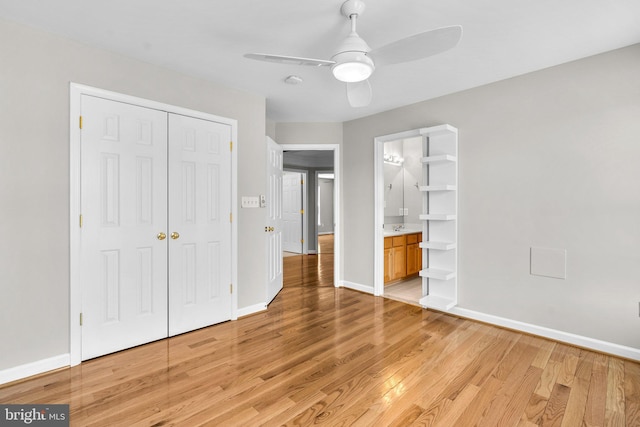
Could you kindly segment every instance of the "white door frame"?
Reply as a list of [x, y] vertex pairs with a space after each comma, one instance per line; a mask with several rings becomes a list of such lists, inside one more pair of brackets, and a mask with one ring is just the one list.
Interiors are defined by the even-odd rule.
[[[206, 113], [92, 87], [70, 82], [70, 120], [69, 124], [70, 136], [70, 211], [69, 224], [70, 256], [69, 317], [70, 333], [69, 344], [70, 366], [81, 364], [81, 334], [80, 317], [82, 305], [80, 274], [80, 220], [81, 210], [80, 187], [81, 181], [80, 176], [81, 158], [80, 151], [81, 143], [80, 120], [82, 95], [90, 95], [120, 102], [128, 103], [162, 111], [194, 117], [230, 125], [232, 129], [231, 136], [234, 145], [231, 155], [231, 218], [238, 218], [237, 211], [237, 120], [225, 118]], [[237, 221], [233, 221], [231, 225], [231, 278], [236, 290], [232, 295], [232, 320], [237, 319]]]
[[341, 198], [340, 144], [280, 144], [284, 151], [333, 151], [334, 159], [333, 167], [334, 171], [334, 253], [334, 287], [340, 287], [342, 282], [341, 269], [341, 220], [341, 206], [340, 202]]
[[302, 254], [306, 255], [309, 253], [308, 242], [308, 202], [307, 198], [308, 172], [309, 171], [300, 169], [290, 168], [285, 167], [283, 172], [291, 172], [298, 173], [302, 174], [303, 178], [304, 185], [302, 187], [301, 192], [302, 208], [304, 212], [302, 216], [302, 238], [303, 242], [302, 249]]
[[374, 138], [374, 296], [384, 296], [384, 194], [384, 143], [404, 139], [420, 136], [420, 129], [406, 131], [377, 137]]

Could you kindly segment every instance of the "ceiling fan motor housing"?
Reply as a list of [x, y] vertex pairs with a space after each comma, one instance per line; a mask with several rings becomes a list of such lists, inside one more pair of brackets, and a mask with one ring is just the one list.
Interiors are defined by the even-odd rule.
[[355, 32], [353, 27], [351, 32], [343, 41], [340, 45], [335, 55], [331, 59], [336, 62], [332, 67], [332, 72], [337, 79], [344, 82], [358, 82], [367, 79], [373, 72], [375, 68], [373, 61], [367, 54], [371, 49], [365, 41]]

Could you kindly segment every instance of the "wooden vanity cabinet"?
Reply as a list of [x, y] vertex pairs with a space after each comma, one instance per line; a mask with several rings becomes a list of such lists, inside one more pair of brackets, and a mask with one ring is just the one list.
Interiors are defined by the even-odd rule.
[[384, 283], [400, 280], [412, 275], [416, 274], [420, 271], [422, 262], [422, 252], [419, 246], [422, 233], [416, 233], [407, 235], [384, 237]]

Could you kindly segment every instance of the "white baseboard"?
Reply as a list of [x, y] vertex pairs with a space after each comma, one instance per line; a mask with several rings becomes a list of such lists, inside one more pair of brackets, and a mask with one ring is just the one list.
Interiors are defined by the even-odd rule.
[[446, 313], [449, 313], [461, 317], [479, 321], [502, 327], [543, 337], [588, 349], [633, 360], [640, 361], [640, 349], [625, 346], [553, 329], [488, 314], [458, 307], [454, 307]]
[[267, 310], [267, 304], [263, 303], [259, 303], [254, 305], [238, 309], [238, 318], [246, 316], [257, 313], [263, 311]]
[[340, 283], [340, 287], [343, 287], [359, 291], [365, 293], [372, 294], [373, 296], [374, 292], [374, 288], [372, 286], [368, 286], [352, 282], [346, 281], [341, 281]]
[[64, 367], [70, 366], [70, 354], [63, 354], [57, 356], [29, 363], [0, 371], [0, 384], [3, 384], [22, 379]]

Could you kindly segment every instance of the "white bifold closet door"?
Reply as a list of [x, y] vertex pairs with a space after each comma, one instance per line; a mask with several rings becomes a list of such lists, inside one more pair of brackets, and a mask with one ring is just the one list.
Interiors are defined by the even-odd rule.
[[88, 359], [223, 321], [231, 318], [230, 267], [231, 230], [229, 221], [230, 203], [230, 126], [91, 96], [83, 95], [81, 108], [83, 120], [81, 151], [81, 202], [82, 222], [81, 233], [82, 339], [82, 360]]

